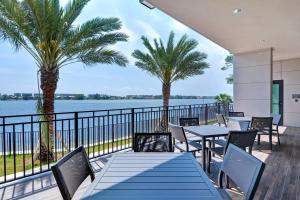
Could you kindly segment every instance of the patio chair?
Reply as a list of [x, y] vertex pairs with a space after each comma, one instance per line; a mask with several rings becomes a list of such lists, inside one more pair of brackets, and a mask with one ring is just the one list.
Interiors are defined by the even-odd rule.
[[272, 124], [273, 124], [272, 128], [272, 132], [276, 134], [277, 134], [278, 143], [280, 146], [280, 141], [279, 126], [281, 121], [282, 115], [280, 114], [272, 114], [273, 119]]
[[219, 181], [219, 186], [218, 190], [221, 195], [224, 199], [232, 199], [223, 187], [223, 179], [224, 175], [228, 176], [239, 188], [243, 195], [245, 200], [251, 200], [253, 199], [265, 167], [264, 163], [241, 149], [231, 144], [230, 144], [227, 149], [223, 162], [220, 169], [218, 183]]
[[[200, 122], [199, 124], [199, 118], [180, 118], [179, 121], [180, 126], [199, 126]], [[194, 134], [189, 132], [185, 132], [186, 136], [189, 141], [200, 142], [201, 142], [202, 138], [198, 136], [197, 136]]]
[[245, 117], [244, 112], [229, 112], [228, 115], [230, 117], [244, 117], [244, 115]]
[[223, 114], [216, 114], [216, 116], [217, 122], [219, 126], [223, 126], [227, 127], [227, 123]]
[[95, 176], [85, 151], [83, 147], [79, 147], [62, 158], [53, 166], [51, 168], [52, 171], [60, 191], [62, 196], [64, 200], [70, 200], [73, 196], [78, 188], [85, 179], [89, 176], [91, 177], [91, 181], [95, 180]]
[[169, 129], [172, 135], [172, 136], [174, 143], [174, 147], [178, 149], [182, 152], [192, 152], [194, 156], [196, 156], [196, 152], [202, 150], [202, 146], [200, 143], [192, 141], [187, 140], [185, 133], [185, 132], [182, 126], [179, 126], [169, 123]]
[[[223, 114], [216, 114], [216, 117], [218, 125], [221, 126], [227, 127], [227, 123]], [[226, 142], [225, 138], [221, 138], [220, 140], [219, 138], [216, 140], [212, 140], [213, 143], [223, 146], [225, 146]]]
[[213, 153], [218, 155], [222, 158], [225, 154], [230, 144], [233, 144], [242, 149], [246, 151], [246, 148], [248, 148], [248, 153], [251, 154], [252, 154], [252, 148], [257, 134], [257, 130], [251, 130], [247, 131], [230, 131], [228, 138], [224, 147], [223, 146], [219, 147], [209, 147], [208, 150], [208, 168], [210, 171], [211, 153]]
[[172, 143], [171, 133], [135, 133], [134, 136], [134, 152], [173, 152]]
[[258, 134], [258, 146], [260, 143], [260, 136], [263, 135], [267, 135], [269, 136], [269, 140], [270, 150], [272, 150], [272, 137], [273, 133], [272, 128], [273, 118], [271, 117], [252, 117], [251, 127], [252, 131], [253, 129], [258, 131], [257, 136]]

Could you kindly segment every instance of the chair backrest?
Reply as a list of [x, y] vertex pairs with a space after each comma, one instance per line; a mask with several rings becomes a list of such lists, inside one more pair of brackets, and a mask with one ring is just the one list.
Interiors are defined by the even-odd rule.
[[247, 146], [249, 148], [249, 152], [251, 155], [252, 151], [252, 148], [257, 134], [257, 130], [251, 130], [247, 131], [230, 131], [227, 141], [227, 143], [224, 150], [226, 152], [229, 145], [232, 144], [244, 150], [246, 150]]
[[227, 124], [225, 118], [223, 114], [216, 114], [217, 121], [219, 125], [220, 126], [225, 125], [223, 126], [227, 127]]
[[244, 117], [244, 112], [228, 112], [228, 116], [231, 117]]
[[258, 130], [260, 132], [266, 132], [270, 134], [272, 134], [272, 124], [273, 118], [271, 117], [252, 117], [251, 128], [252, 129]]
[[158, 133], [135, 133], [134, 136], [134, 151], [137, 152], [172, 152], [172, 142], [171, 133], [160, 133], [156, 132]]
[[199, 124], [199, 118], [180, 118], [179, 121], [180, 126], [198, 126]]
[[89, 175], [92, 181], [95, 179], [95, 176], [85, 151], [83, 147], [79, 147], [62, 158], [53, 166], [51, 168], [52, 171], [60, 191], [64, 200], [70, 200], [73, 196], [80, 185]]
[[167, 125], [169, 125], [169, 129], [171, 133], [173, 138], [176, 140], [177, 140], [182, 143], [187, 143], [187, 141], [185, 133], [182, 126], [178, 126], [170, 123]]
[[282, 115], [280, 114], [272, 114], [273, 119], [272, 123], [274, 123], [272, 124], [278, 126], [280, 123]]
[[219, 186], [223, 189], [223, 177], [225, 173], [240, 189], [243, 193], [246, 200], [251, 200], [253, 199], [261, 177], [265, 167], [264, 163], [241, 149], [231, 144], [230, 144], [225, 155], [224, 160], [221, 166], [219, 176]]

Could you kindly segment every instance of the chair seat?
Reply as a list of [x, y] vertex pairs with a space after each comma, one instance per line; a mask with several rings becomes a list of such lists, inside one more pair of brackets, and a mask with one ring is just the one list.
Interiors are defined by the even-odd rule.
[[221, 146], [225, 146], [227, 142], [227, 140], [225, 139], [217, 139], [213, 142], [216, 144], [220, 145]]
[[202, 138], [198, 136], [197, 136], [194, 134], [187, 132], [185, 132], [187, 140], [197, 142], [201, 142], [202, 140]]
[[232, 199], [226, 190], [221, 188], [217, 188], [217, 189], [223, 200], [232, 200]]
[[208, 150], [218, 155], [223, 156], [224, 154], [224, 147], [214, 147], [212, 148], [211, 148]]
[[[188, 141], [188, 144], [189, 152], [192, 152], [202, 150], [202, 145], [196, 142], [192, 141]], [[186, 143], [176, 143], [174, 146], [180, 150], [183, 151], [187, 151], [186, 147]]]
[[[257, 132], [257, 135], [269, 135], [271, 133], [268, 132], [261, 131]], [[272, 129], [272, 135], [274, 133]]]

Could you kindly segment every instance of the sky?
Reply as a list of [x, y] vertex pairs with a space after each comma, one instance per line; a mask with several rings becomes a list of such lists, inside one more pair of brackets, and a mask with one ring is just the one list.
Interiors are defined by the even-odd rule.
[[[155, 38], [162, 38], [163, 42], [167, 40], [169, 33], [173, 30], [177, 39], [186, 33], [189, 38], [193, 38], [197, 40], [199, 44], [197, 50], [204, 52], [208, 55], [207, 61], [211, 67], [202, 75], [193, 77], [175, 82], [172, 86], [171, 95], [190, 95], [201, 96], [216, 95], [220, 93], [226, 93], [232, 95], [232, 85], [227, 84], [225, 78], [232, 72], [231, 70], [223, 71], [220, 69], [224, 64], [225, 57], [229, 54], [228, 51], [207, 39], [198, 33], [164, 13], [158, 9], [151, 10], [140, 4], [138, 0], [91, 0], [75, 22], [76, 25], [96, 17], [117, 17], [121, 20], [123, 25], [121, 31], [125, 33], [130, 37], [128, 43], [118, 43], [112, 48], [117, 49], [127, 57], [130, 63], [125, 67], [120, 67], [116, 65], [111, 65], [99, 64], [91, 66], [86, 66], [81, 63], [74, 64], [63, 67], [60, 71], [57, 93], [75, 93], [92, 94], [96, 93], [122, 96], [136, 94], [145, 94], [156, 95], [161, 94], [161, 82], [156, 78], [134, 66], [135, 59], [130, 54], [136, 49], [145, 50], [140, 39], [143, 34], [151, 40]], [[15, 51], [8, 42], [0, 41], [0, 93], [12, 94], [16, 92], [28, 92], [32, 93], [37, 92], [37, 67], [32, 57], [24, 50]], [[66, 4], [69, 0], [61, 0], [62, 5]]]

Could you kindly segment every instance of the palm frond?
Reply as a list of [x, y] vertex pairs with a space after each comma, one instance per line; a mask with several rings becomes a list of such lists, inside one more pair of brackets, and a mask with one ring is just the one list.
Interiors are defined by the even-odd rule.
[[91, 65], [99, 63], [106, 64], [116, 64], [122, 66], [126, 66], [126, 65], [128, 62], [127, 58], [123, 56], [120, 52], [112, 50], [105, 49], [101, 49], [97, 51], [91, 51], [85, 54], [81, 55], [80, 56], [81, 61], [85, 64], [87, 65]]
[[139, 68], [157, 77], [164, 83], [170, 84], [175, 81], [184, 79], [195, 75], [199, 75], [203, 74], [205, 69], [210, 66], [205, 62], [207, 55], [206, 54], [195, 50], [198, 44], [196, 40], [192, 39], [188, 39], [187, 35], [183, 35], [174, 46], [174, 40], [175, 36], [173, 32], [171, 32], [168, 39], [166, 47], [161, 39], [153, 39], [153, 46], [146, 37], [142, 36], [142, 41], [148, 52], [144, 53], [139, 50], [135, 50], [132, 55], [136, 60], [135, 65]]
[[119, 19], [117, 18], [96, 18], [91, 20], [90, 20], [77, 27], [73, 29], [70, 29], [66, 35], [65, 34], [65, 38], [64, 45], [66, 49], [68, 45], [69, 46], [74, 45], [81, 41], [101, 35], [103, 35], [103, 33], [107, 33], [112, 31], [116, 31], [120, 29], [122, 25]]

